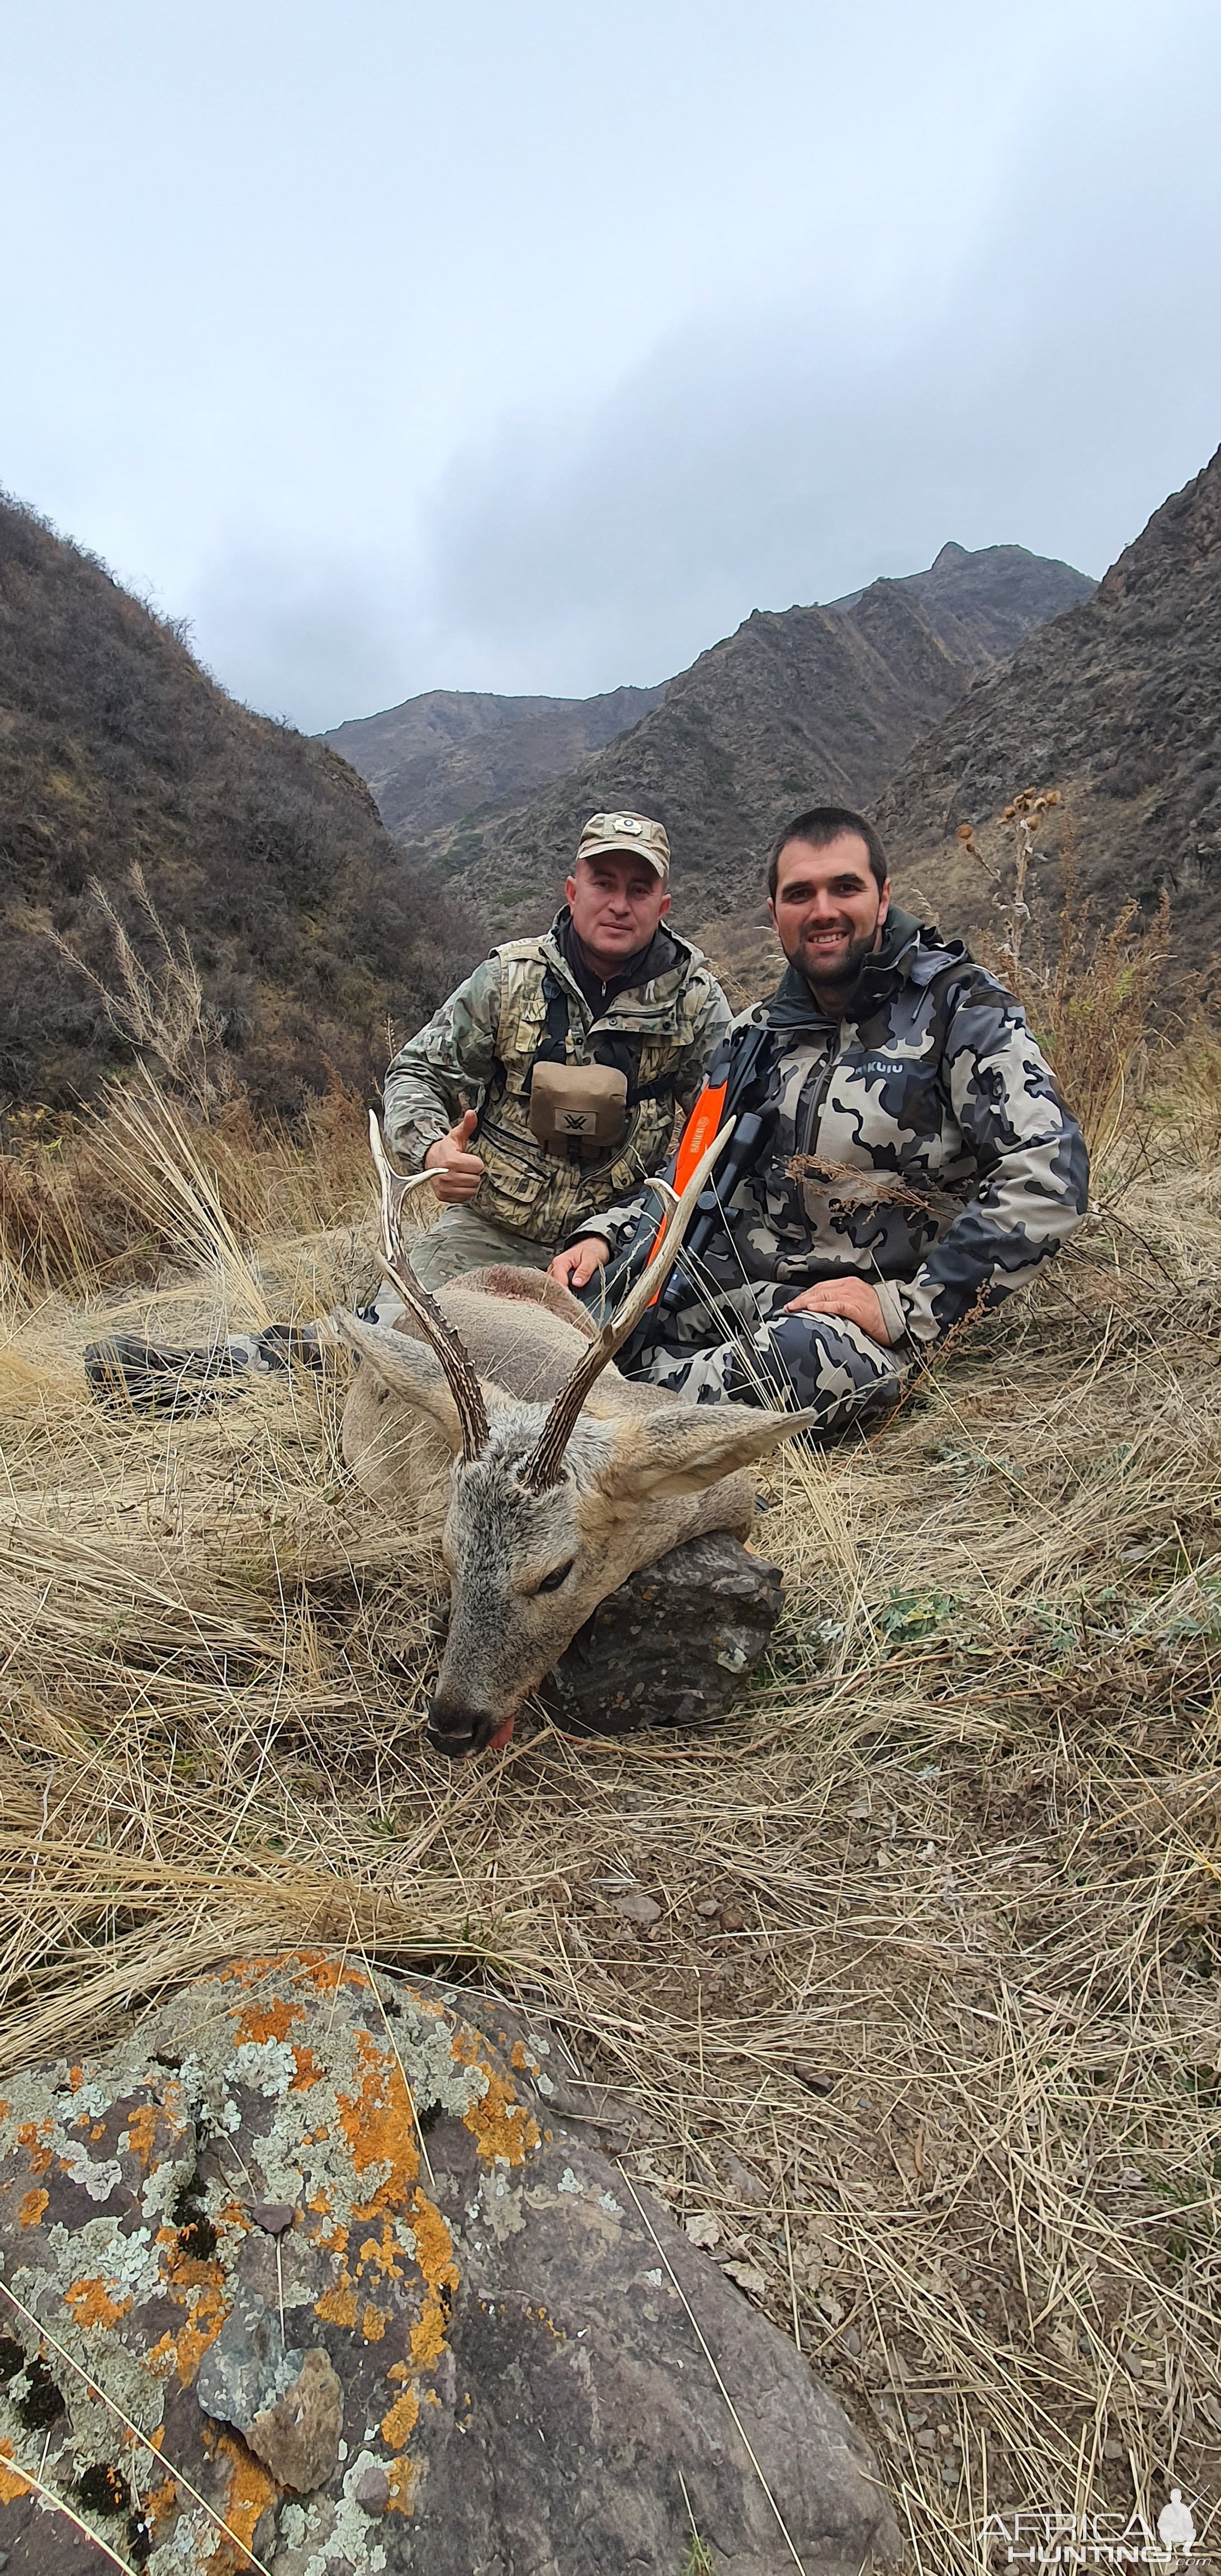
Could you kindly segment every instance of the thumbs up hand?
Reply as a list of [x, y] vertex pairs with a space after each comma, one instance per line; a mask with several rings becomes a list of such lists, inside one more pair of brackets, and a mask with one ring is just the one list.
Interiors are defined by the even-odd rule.
[[444, 1136], [434, 1141], [425, 1154], [424, 1166], [433, 1176], [432, 1184], [436, 1197], [445, 1205], [463, 1204], [474, 1197], [485, 1175], [485, 1165], [479, 1156], [467, 1150], [477, 1123], [477, 1112], [467, 1109]]

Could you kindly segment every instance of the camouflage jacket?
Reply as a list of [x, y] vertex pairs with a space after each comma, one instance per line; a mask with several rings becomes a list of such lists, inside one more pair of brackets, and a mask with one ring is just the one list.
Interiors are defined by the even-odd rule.
[[[387, 1141], [410, 1170], [420, 1170], [429, 1145], [447, 1131], [468, 1104], [481, 1113], [473, 1144], [488, 1172], [470, 1206], [475, 1213], [540, 1243], [555, 1243], [628, 1192], [665, 1162], [677, 1110], [687, 1111], [701, 1088], [706, 1066], [730, 1024], [730, 1007], [700, 953], [665, 926], [666, 970], [618, 994], [596, 1021], [566, 961], [558, 938], [568, 916], [563, 911], [547, 933], [497, 947], [394, 1059], [387, 1074], [384, 1099]], [[558, 1023], [567, 1063], [615, 1062], [628, 1077], [628, 1124], [622, 1139], [599, 1157], [554, 1153], [536, 1140], [528, 1125], [529, 1088], [536, 1057]]]
[[[775, 1131], [759, 1162], [730, 1199], [728, 1231], [704, 1253], [704, 1267], [724, 1290], [748, 1280], [804, 1287], [844, 1275], [860, 1276], [876, 1289], [891, 1341], [930, 1344], [978, 1304], [990, 1306], [1025, 1281], [1080, 1224], [1087, 1208], [1088, 1158], [1080, 1130], [1062, 1101], [1018, 1003], [963, 947], [892, 908], [881, 947], [853, 988], [850, 1019], [828, 1018], [804, 977], [791, 965], [774, 996], [737, 1019], [726, 1045], [763, 1021], [776, 1034]], [[597, 1228], [619, 1250], [648, 1200], [611, 1210]]]

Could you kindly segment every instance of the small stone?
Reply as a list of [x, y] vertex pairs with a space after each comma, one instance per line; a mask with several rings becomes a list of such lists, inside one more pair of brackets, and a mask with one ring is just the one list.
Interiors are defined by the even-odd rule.
[[795, 2061], [791, 2071], [798, 2081], [815, 2094], [828, 2095], [833, 2088], [834, 2078], [819, 2068], [805, 2061]]
[[732, 1934], [746, 1929], [748, 1919], [747, 1909], [739, 1902], [731, 1902], [721, 1909], [719, 1919], [721, 1929]]
[[259, 2202], [251, 2205], [249, 2213], [252, 2223], [270, 2236], [277, 2237], [285, 2233], [292, 2224], [296, 2214], [294, 2205], [285, 2203]]
[[1126, 2457], [1126, 2452], [1123, 2443], [1113, 2438], [1109, 2438], [1103, 2442], [1102, 2453], [1104, 2458], [1113, 2461], [1123, 2461]]
[[351, 2491], [356, 2502], [368, 2514], [375, 2517], [385, 2512], [390, 2496], [389, 2478], [385, 2469], [373, 2462], [362, 2468], [354, 2482]]
[[839, 2339], [842, 2348], [851, 2358], [858, 2358], [861, 2351], [861, 2336], [856, 2326], [850, 2325], [845, 2327]]
[[308, 2493], [328, 2482], [336, 2472], [343, 2417], [343, 2388], [326, 2351], [320, 2346], [307, 2351], [299, 2376], [273, 2404], [254, 2417], [245, 2433], [248, 2444], [281, 2485], [298, 2493]]
[[754, 2300], [761, 2301], [766, 2297], [766, 2281], [760, 2270], [750, 2264], [731, 2261], [723, 2264], [722, 2270], [741, 2289]]
[[936, 2433], [934, 2427], [926, 2426], [918, 2430], [915, 2435], [915, 2440], [918, 2447], [924, 2451], [931, 2452], [936, 2448]]
[[614, 1896], [610, 1899], [613, 1909], [630, 1921], [646, 1926], [659, 1922], [662, 1908], [651, 1898], [641, 1891], [631, 1890]]
[[720, 1910], [720, 1898], [713, 1897], [697, 1901], [694, 1909], [698, 1917], [708, 1919], [717, 1915]]
[[720, 2243], [722, 2232], [720, 2219], [714, 2213], [693, 2213], [684, 2220], [684, 2231], [688, 2240], [693, 2246], [705, 2250], [710, 2250]]

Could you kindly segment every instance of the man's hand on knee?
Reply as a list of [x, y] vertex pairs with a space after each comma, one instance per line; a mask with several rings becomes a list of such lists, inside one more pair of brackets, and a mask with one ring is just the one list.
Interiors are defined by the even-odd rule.
[[874, 1289], [864, 1280], [844, 1279], [839, 1281], [821, 1283], [802, 1292], [785, 1306], [785, 1313], [818, 1313], [841, 1316], [851, 1321], [885, 1348], [890, 1346], [890, 1338], [880, 1302]]
[[466, 1150], [477, 1123], [477, 1111], [466, 1111], [446, 1135], [430, 1144], [424, 1158], [424, 1168], [431, 1174], [434, 1194], [443, 1205], [460, 1205], [474, 1198], [485, 1176], [485, 1166], [481, 1158]]
[[554, 1257], [549, 1267], [548, 1276], [572, 1290], [582, 1288], [609, 1259], [610, 1247], [606, 1240], [598, 1236], [586, 1236]]

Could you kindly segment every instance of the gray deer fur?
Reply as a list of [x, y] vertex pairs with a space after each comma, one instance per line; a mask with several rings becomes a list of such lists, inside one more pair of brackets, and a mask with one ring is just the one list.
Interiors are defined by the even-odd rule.
[[[505, 1728], [603, 1598], [634, 1573], [681, 1543], [713, 1530], [749, 1534], [755, 1494], [749, 1468], [812, 1417], [728, 1404], [694, 1408], [662, 1389], [624, 1380], [610, 1355], [630, 1327], [626, 1306], [599, 1336], [579, 1302], [550, 1278], [504, 1267], [471, 1274], [442, 1288], [435, 1308], [409, 1273], [396, 1232], [399, 1199], [388, 1227], [387, 1273], [409, 1292], [414, 1308], [388, 1328], [336, 1313], [333, 1326], [360, 1358], [341, 1422], [344, 1458], [371, 1501], [398, 1518], [408, 1506], [425, 1522], [443, 1523], [442, 1552], [451, 1583], [451, 1612], [445, 1652], [430, 1712], [431, 1741], [454, 1757], [480, 1750]], [[670, 1218], [665, 1253], [650, 1273], [659, 1283], [676, 1256], [698, 1189], [692, 1186]], [[556, 1466], [554, 1425], [574, 1384], [584, 1392]], [[472, 1456], [471, 1410], [486, 1417], [486, 1439]], [[537, 1484], [540, 1455], [551, 1461], [546, 1484]]]

